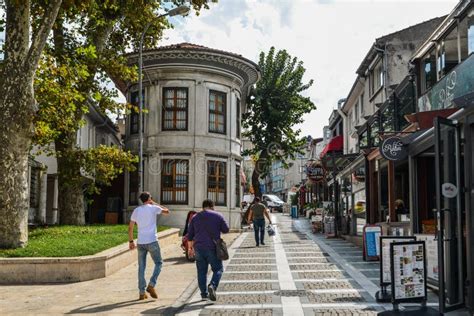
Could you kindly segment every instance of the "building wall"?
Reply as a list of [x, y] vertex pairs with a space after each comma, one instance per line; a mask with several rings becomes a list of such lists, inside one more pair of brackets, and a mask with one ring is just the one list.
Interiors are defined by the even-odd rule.
[[[242, 84], [237, 78], [226, 75], [219, 74], [211, 70], [197, 70], [184, 67], [163, 69], [158, 71], [160, 79], [156, 82], [144, 85], [145, 95], [145, 105], [147, 112], [144, 117], [144, 189], [150, 192], [157, 201], [161, 202], [161, 193], [162, 167], [163, 159], [180, 159], [187, 160], [189, 165], [188, 190], [188, 202], [184, 205], [166, 205], [171, 211], [172, 215], [159, 219], [162, 224], [177, 227], [184, 227], [187, 212], [191, 210], [200, 210], [203, 200], [207, 198], [207, 160], [221, 161], [226, 163], [226, 206], [216, 206], [216, 210], [222, 213], [234, 228], [240, 228], [240, 207], [236, 207], [237, 201], [236, 190], [241, 190], [237, 186], [236, 178], [241, 176], [236, 173], [236, 166], [241, 164], [241, 140], [236, 136], [237, 128], [237, 107], [242, 108], [242, 101], [237, 105], [237, 101], [243, 99], [240, 88]], [[188, 131], [162, 131], [162, 111], [163, 89], [167, 87], [186, 87], [188, 91]], [[226, 135], [209, 132], [209, 96], [210, 90], [226, 93]], [[138, 152], [138, 134], [130, 135], [130, 122], [128, 122], [126, 147], [134, 152]], [[128, 213], [136, 206], [130, 201], [129, 176], [125, 182], [125, 203]]]

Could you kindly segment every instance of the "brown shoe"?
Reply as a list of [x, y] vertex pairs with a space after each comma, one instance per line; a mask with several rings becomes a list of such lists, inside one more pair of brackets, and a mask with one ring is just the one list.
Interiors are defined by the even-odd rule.
[[147, 293], [143, 294], [140, 294], [139, 296], [139, 300], [144, 300], [148, 298], [149, 297], [145, 294]]
[[149, 284], [147, 288], [146, 289], [146, 290], [151, 296], [153, 298], [157, 299], [158, 297], [154, 287], [153, 287], [150, 285]]

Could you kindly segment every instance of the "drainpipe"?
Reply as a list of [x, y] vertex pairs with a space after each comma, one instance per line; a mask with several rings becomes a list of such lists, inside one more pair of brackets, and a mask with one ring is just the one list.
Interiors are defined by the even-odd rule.
[[347, 126], [348, 128], [347, 119], [347, 115], [343, 112], [341, 108], [341, 104], [345, 102], [348, 99], [344, 98], [342, 98], [338, 100], [337, 105], [337, 110], [339, 114], [343, 119], [343, 131], [344, 144], [343, 153], [347, 153], [348, 141], [347, 137], [345, 136], [344, 135], [348, 135], [349, 132]]

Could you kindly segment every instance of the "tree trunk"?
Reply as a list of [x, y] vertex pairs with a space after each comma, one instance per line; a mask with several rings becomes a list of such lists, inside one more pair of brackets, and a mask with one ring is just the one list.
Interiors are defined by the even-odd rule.
[[75, 133], [70, 133], [70, 135], [65, 135], [62, 140], [55, 141], [55, 146], [57, 154], [58, 179], [58, 204], [59, 222], [63, 225], [85, 225], [84, 200], [83, 188], [84, 178], [81, 173], [81, 164], [77, 158], [75, 146], [76, 140]]
[[252, 184], [254, 191], [255, 198], [256, 197], [262, 197], [262, 193], [260, 189], [260, 182], [259, 180], [262, 173], [265, 173], [266, 168], [268, 168], [267, 161], [268, 154], [266, 150], [265, 150], [260, 153], [258, 160], [256, 161], [254, 170], [252, 174]]
[[25, 246], [28, 239], [28, 219], [29, 201], [28, 178], [28, 156], [32, 126], [32, 113], [27, 113], [21, 110], [34, 103], [32, 91], [32, 86], [26, 82], [22, 83], [23, 78], [19, 77], [16, 81], [17, 85], [14, 90], [7, 91], [3, 88], [0, 88], [0, 94], [2, 95], [0, 117], [0, 158], [0, 248], [16, 248]]

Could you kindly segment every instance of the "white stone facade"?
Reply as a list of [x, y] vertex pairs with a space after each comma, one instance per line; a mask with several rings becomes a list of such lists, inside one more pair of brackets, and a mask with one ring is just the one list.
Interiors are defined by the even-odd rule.
[[[241, 114], [244, 110], [249, 86], [255, 83], [260, 75], [256, 65], [240, 56], [191, 44], [181, 44], [161, 48], [144, 53], [144, 76], [143, 85], [146, 114], [144, 114], [143, 146], [144, 160], [143, 189], [151, 193], [153, 198], [170, 209], [171, 215], [160, 218], [160, 224], [183, 228], [188, 210], [200, 210], [203, 199], [211, 198], [217, 202], [216, 210], [222, 213], [233, 229], [241, 226], [240, 201], [241, 197], [240, 172], [242, 166], [240, 126]], [[125, 212], [130, 213], [138, 203], [135, 175], [127, 174], [125, 178]], [[133, 152], [138, 153], [139, 135], [133, 126], [133, 116], [128, 115], [125, 146]], [[126, 93], [131, 103], [136, 102], [132, 94], [137, 94], [138, 84], [132, 83]], [[136, 55], [131, 55], [131, 62], [136, 61]], [[215, 167], [214, 162], [219, 162], [219, 172]], [[217, 114], [218, 103], [221, 111]], [[220, 121], [216, 117], [225, 119]]]

